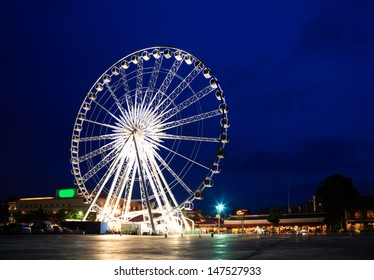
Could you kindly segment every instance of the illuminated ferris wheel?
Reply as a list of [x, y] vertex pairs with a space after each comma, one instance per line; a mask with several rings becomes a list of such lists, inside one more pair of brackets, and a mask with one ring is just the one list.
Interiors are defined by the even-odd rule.
[[96, 213], [95, 220], [124, 223], [140, 223], [146, 226], [154, 233], [168, 227], [168, 231], [179, 231], [183, 229], [190, 229], [191, 224], [183, 214], [184, 210], [191, 210], [194, 206], [193, 201], [203, 199], [203, 190], [213, 186], [213, 175], [220, 172], [220, 161], [225, 155], [224, 148], [228, 140], [227, 130], [229, 126], [228, 109], [223, 92], [217, 79], [206, 65], [193, 55], [183, 50], [172, 47], [162, 47], [158, 46], [137, 51], [122, 58], [106, 70], [93, 85], [84, 99], [76, 118], [71, 141], [71, 157], [72, 169], [79, 192], [89, 206], [83, 220], [87, 220], [91, 213]]

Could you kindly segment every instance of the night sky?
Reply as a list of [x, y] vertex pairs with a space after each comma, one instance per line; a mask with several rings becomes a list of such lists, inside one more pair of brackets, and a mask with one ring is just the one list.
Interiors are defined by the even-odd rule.
[[229, 117], [231, 124], [229, 131], [230, 141], [220, 174], [215, 177], [215, 187], [205, 192], [205, 199], [197, 206], [209, 212], [216, 202], [224, 202], [229, 209], [234, 207], [247, 208], [253, 212], [271, 205], [282, 206], [287, 204], [287, 191], [289, 187], [291, 204], [303, 203], [311, 198], [320, 181], [334, 173], [339, 173], [352, 179], [355, 186], [361, 194], [373, 194], [374, 182], [374, 65], [374, 2], [357, 0], [256, 1], [71, 1], [6, 1], [1, 4], [0, 28], [1, 156], [0, 198], [54, 195], [57, 188], [73, 187], [70, 160], [70, 143], [75, 118], [85, 96], [98, 77], [111, 65], [123, 57], [139, 49], [160, 45], [168, 45], [183, 49], [194, 54], [210, 67], [225, 92], [226, 100], [230, 108]]

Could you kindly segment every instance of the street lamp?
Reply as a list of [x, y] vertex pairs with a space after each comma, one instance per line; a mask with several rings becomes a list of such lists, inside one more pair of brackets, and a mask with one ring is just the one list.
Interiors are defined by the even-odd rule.
[[224, 205], [222, 203], [218, 203], [220, 204], [216, 205], [217, 214], [218, 224], [218, 234], [220, 234], [220, 214], [224, 209]]

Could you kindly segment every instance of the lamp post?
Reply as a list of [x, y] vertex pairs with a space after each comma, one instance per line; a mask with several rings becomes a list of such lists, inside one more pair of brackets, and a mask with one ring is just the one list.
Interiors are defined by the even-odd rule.
[[243, 235], [244, 231], [244, 220], [246, 209], [243, 210], [245, 211], [241, 210], [236, 211], [236, 216], [237, 214], [240, 218], [241, 222], [241, 232]]
[[218, 234], [220, 234], [220, 214], [223, 210], [224, 209], [224, 205], [220, 203], [221, 204], [216, 205], [217, 214], [218, 224]]

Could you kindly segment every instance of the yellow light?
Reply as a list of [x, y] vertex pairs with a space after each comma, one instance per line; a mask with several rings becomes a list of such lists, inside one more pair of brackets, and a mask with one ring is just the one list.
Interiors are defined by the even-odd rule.
[[36, 200], [47, 200], [54, 199], [54, 197], [36, 197], [32, 198], [20, 198], [21, 201], [25, 201]]

